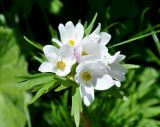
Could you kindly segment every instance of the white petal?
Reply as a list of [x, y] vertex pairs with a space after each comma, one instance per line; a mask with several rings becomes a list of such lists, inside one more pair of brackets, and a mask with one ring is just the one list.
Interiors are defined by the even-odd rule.
[[116, 71], [118, 71], [122, 73], [126, 74], [127, 72], [126, 68], [121, 64], [119, 63], [115, 63], [110, 65], [111, 70]]
[[63, 24], [59, 24], [58, 28], [60, 33], [60, 38], [62, 43], [65, 44], [67, 41], [66, 31], [64, 25]]
[[97, 28], [91, 33], [98, 34], [99, 34], [101, 29], [101, 23], [98, 23], [98, 24]]
[[84, 69], [88, 69], [89, 66], [93, 63], [94, 63], [94, 61], [88, 60], [86, 61], [81, 62], [83, 63], [78, 64], [77, 69], [76, 67], [76, 71], [77, 73], [83, 71]]
[[[75, 64], [76, 59], [74, 55], [74, 50], [71, 46], [67, 45], [62, 46], [59, 50], [59, 55], [61, 58], [62, 59], [63, 59], [69, 62], [69, 61], [72, 62], [74, 61]], [[71, 62], [70, 64], [72, 64]]]
[[75, 26], [76, 38], [76, 42], [80, 43], [82, 40], [84, 33], [84, 28], [82, 24], [80, 23], [79, 23]]
[[101, 34], [100, 32], [101, 38], [99, 42], [100, 45], [105, 45], [110, 41], [111, 37], [111, 35], [105, 32], [101, 32]]
[[58, 49], [55, 47], [51, 45], [46, 45], [45, 47], [44, 45], [43, 51], [48, 61], [53, 62], [57, 60], [58, 54]]
[[76, 74], [74, 78], [76, 82], [76, 83], [80, 84], [81, 80], [80, 74], [82, 73], [79, 72], [77, 73]]
[[115, 63], [119, 62], [125, 59], [126, 56], [124, 55], [119, 54], [116, 60], [115, 59]]
[[59, 47], [60, 45], [60, 47], [64, 44], [58, 40], [59, 39], [53, 38], [52, 37], [52, 42], [55, 42]]
[[94, 90], [92, 86], [88, 87], [84, 85], [86, 84], [82, 85], [80, 85], [80, 92], [81, 96], [83, 99], [85, 105], [88, 106], [93, 102], [94, 98]]
[[123, 81], [127, 78], [125, 78], [125, 74], [127, 71], [121, 64], [115, 63], [117, 64], [111, 64], [110, 66], [111, 70], [110, 71], [110, 75], [115, 79], [120, 80], [118, 81]]
[[67, 37], [67, 41], [71, 40], [75, 40], [76, 35], [75, 34], [75, 29], [74, 24], [70, 21], [68, 21], [65, 26], [65, 32], [67, 33], [65, 33]]
[[89, 36], [84, 40], [82, 44], [83, 50], [84, 51], [89, 55], [91, 55], [97, 58], [100, 58], [100, 49], [98, 45], [98, 41], [100, 37], [101, 36], [95, 35], [97, 36]]
[[110, 63], [109, 62], [108, 58], [110, 57], [110, 53], [109, 55], [108, 50], [106, 46], [101, 45], [99, 46], [100, 50], [100, 56], [102, 61], [106, 64]]
[[54, 66], [54, 65], [48, 62], [43, 62], [38, 69], [38, 71], [43, 72], [53, 72]]
[[119, 51], [117, 52], [112, 56], [110, 56], [109, 61], [110, 64], [114, 63], [114, 61], [115, 63], [120, 53]]
[[71, 72], [71, 66], [66, 65], [65, 69], [63, 70], [57, 69], [56, 74], [56, 75], [61, 76], [65, 76]]
[[109, 55], [107, 56], [109, 60], [109, 64], [116, 63], [117, 63], [123, 60], [124, 58], [125, 60], [125, 55], [121, 55], [119, 50], [118, 52], [116, 52], [113, 56]]
[[97, 80], [97, 84], [95, 85], [95, 89], [98, 90], [105, 90], [111, 88], [114, 84], [114, 82], [111, 76], [107, 74], [105, 75], [101, 78], [98, 78]]
[[121, 82], [117, 80], [114, 80], [115, 85], [118, 87], [122, 86], [121, 85]]
[[88, 68], [89, 68], [93, 76], [97, 78], [102, 78], [106, 72], [107, 67], [108, 68], [102, 61], [97, 60], [95, 61], [93, 62], [95, 63], [89, 64]]

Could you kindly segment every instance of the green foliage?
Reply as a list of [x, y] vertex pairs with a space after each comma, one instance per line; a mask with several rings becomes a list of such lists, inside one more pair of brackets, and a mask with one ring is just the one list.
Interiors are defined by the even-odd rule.
[[44, 117], [47, 122], [50, 126], [56, 126], [65, 127], [65, 126], [69, 127], [73, 127], [75, 126], [70, 114], [70, 111], [68, 107], [70, 95], [69, 97], [69, 91], [66, 90], [64, 94], [62, 95], [60, 95], [60, 99], [56, 101], [52, 101], [50, 105], [49, 104], [49, 108], [50, 110], [44, 114]]
[[85, 34], [88, 35], [90, 34], [92, 30], [97, 17], [97, 13], [96, 13], [91, 22], [87, 27], [85, 30]]
[[40, 50], [44, 49], [43, 48], [43, 46], [38, 43], [34, 42], [30, 40], [26, 37], [24, 35], [24, 39], [33, 46]]
[[[158, 83], [160, 82], [158, 80], [159, 76], [159, 72], [152, 68], [145, 68], [141, 73], [133, 71], [131, 71], [128, 75], [127, 82], [122, 86], [124, 90], [126, 87], [129, 94], [128, 98], [123, 98], [124, 101], [120, 100], [115, 100], [115, 98], [113, 97], [108, 96], [105, 94], [100, 94], [96, 101], [88, 111], [91, 121], [95, 122], [91, 125], [94, 127], [105, 125], [108, 125], [112, 127], [122, 127], [120, 126], [129, 127], [134, 127], [132, 126], [140, 127], [144, 126], [149, 127], [159, 127], [160, 123], [158, 120], [158, 116], [160, 115], [160, 111], [159, 100], [160, 99]], [[102, 122], [97, 122], [100, 121]]]
[[66, 80], [56, 89], [55, 90], [56, 92], [66, 89], [69, 87], [73, 86], [74, 85], [78, 85], [72, 80]]
[[1, 37], [0, 44], [0, 91], [0, 127], [24, 127], [26, 123], [26, 117], [25, 115], [26, 111], [26, 107], [25, 102], [26, 94], [22, 91], [16, 88], [16, 84], [15, 77], [17, 75], [25, 74], [27, 71], [27, 64], [24, 58], [25, 57], [20, 54], [20, 50], [17, 44], [17, 40], [16, 40], [14, 32], [10, 29], [8, 28], [0, 27], [0, 39]]
[[76, 127], [79, 127], [80, 121], [80, 114], [82, 111], [82, 100], [80, 94], [79, 87], [73, 87], [72, 90], [72, 108], [71, 113], [74, 118], [76, 125]]
[[[68, 78], [61, 78], [49, 73], [41, 74], [28, 75], [27, 74], [27, 64], [29, 64], [28, 72], [36, 71], [39, 64], [35, 63], [35, 59], [41, 63], [44, 59], [39, 58], [39, 53], [42, 49], [42, 45], [51, 43], [51, 37], [58, 38], [57, 27], [60, 22], [65, 23], [70, 20], [76, 23], [80, 18], [82, 23], [85, 22], [85, 35], [91, 33], [94, 24], [101, 22], [105, 32], [106, 30], [113, 36], [109, 44], [112, 52], [120, 50], [127, 56], [127, 64], [124, 65], [129, 71], [126, 82], [122, 83], [122, 87], [118, 90], [115, 86], [112, 89], [101, 92], [97, 91], [95, 94], [96, 98], [93, 104], [89, 107], [84, 107], [83, 111], [84, 111], [87, 117], [81, 121], [80, 126], [85, 126], [85, 121], [94, 127], [108, 126], [111, 127], [160, 127], [160, 107], [159, 68], [160, 63], [159, 56], [159, 35], [160, 21], [158, 16], [159, 12], [158, 2], [148, 1], [111, 0], [107, 1], [83, 0], [75, 4], [74, 0], [69, 1], [51, 0], [41, 0], [37, 1], [33, 0], [20, 0], [10, 1], [0, 0], [0, 7], [2, 15], [0, 13], [0, 25], [10, 26], [13, 28], [14, 32], [11, 29], [0, 27], [0, 113], [0, 127], [22, 127], [26, 126], [26, 118], [28, 121], [28, 126], [31, 127], [31, 124], [36, 127], [55, 127], [74, 127], [75, 125], [70, 113], [71, 108], [77, 127], [79, 124], [79, 120], [81, 108], [81, 102], [77, 88], [75, 88], [75, 93], [70, 91], [70, 87], [72, 87], [73, 81]], [[26, 48], [25, 43], [21, 41], [24, 35], [30, 39], [25, 38], [28, 43], [35, 47], [32, 49]], [[32, 123], [30, 122], [30, 118], [26, 103], [35, 101], [36, 99], [38, 103], [33, 103], [29, 108]], [[23, 93], [23, 90], [31, 91], [34, 96], [30, 102], [30, 94]], [[15, 76], [19, 76], [22, 75], [27, 75], [18, 79], [19, 84], [16, 83]], [[98, 18], [97, 13], [92, 20], [92, 16], [98, 11]], [[88, 25], [86, 20], [91, 21], [92, 22]], [[25, 59], [22, 53], [27, 54]], [[71, 103], [71, 98], [73, 99], [73, 103]], [[77, 105], [77, 108], [73, 106], [71, 105]], [[34, 56], [34, 61], [31, 57]], [[134, 41], [136, 43], [129, 43]], [[50, 24], [50, 30], [48, 27]], [[20, 33], [18, 35], [14, 33]], [[50, 36], [49, 29], [51, 33]]]

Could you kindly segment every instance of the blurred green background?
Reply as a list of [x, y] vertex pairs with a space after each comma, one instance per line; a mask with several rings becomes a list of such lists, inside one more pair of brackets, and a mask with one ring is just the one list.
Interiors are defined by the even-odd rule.
[[34, 127], [74, 127], [75, 125], [73, 119], [70, 114], [71, 106], [71, 101], [70, 90], [57, 93], [58, 92], [51, 91], [43, 96], [33, 104], [27, 107], [27, 100], [31, 99], [31, 94], [30, 94], [18, 89], [15, 76], [31, 73], [32, 74], [37, 73], [37, 69], [40, 65], [33, 57], [33, 55], [40, 55], [40, 51], [31, 46], [24, 40], [23, 35], [30, 39], [43, 45], [51, 44], [52, 35], [56, 36], [59, 23], [65, 23], [70, 20], [75, 24], [80, 20], [84, 25], [85, 21], [90, 22], [97, 11], [98, 15], [94, 28], [95, 28], [99, 22], [102, 23], [102, 30], [107, 31], [112, 35], [112, 39], [107, 46], [111, 46], [132, 38], [135, 38], [147, 33], [152, 33], [152, 35], [148, 37], [119, 46], [110, 49], [111, 52], [119, 51], [127, 57], [124, 63], [140, 65], [140, 68], [129, 70], [126, 81], [122, 83], [122, 90], [128, 94], [127, 98], [119, 99], [115, 96], [109, 96], [110, 92], [97, 92], [95, 102], [88, 108], [84, 107], [85, 114], [82, 115], [81, 126], [90, 127], [160, 127], [160, 48], [159, 33], [156, 34], [155, 31], [160, 29], [160, 2], [156, 0], [88, 0], [0, 0], [0, 127], [28, 127], [27, 121], [31, 121], [31, 125]]

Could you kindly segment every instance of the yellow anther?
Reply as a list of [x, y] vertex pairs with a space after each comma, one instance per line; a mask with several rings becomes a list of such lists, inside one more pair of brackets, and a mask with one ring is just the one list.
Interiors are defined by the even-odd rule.
[[91, 79], [92, 77], [90, 73], [88, 72], [83, 72], [82, 75], [82, 79], [86, 81], [92, 80]]
[[84, 51], [82, 51], [82, 56], [89, 55]]
[[64, 70], [66, 66], [65, 62], [62, 61], [58, 61], [57, 64], [57, 68], [61, 70]]
[[74, 40], [70, 40], [68, 41], [69, 45], [74, 46], [76, 42]]

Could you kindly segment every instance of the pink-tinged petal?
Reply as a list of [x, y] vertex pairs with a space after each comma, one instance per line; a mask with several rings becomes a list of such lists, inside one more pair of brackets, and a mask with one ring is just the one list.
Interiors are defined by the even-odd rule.
[[57, 60], [58, 54], [58, 49], [55, 47], [51, 45], [46, 45], [45, 47], [44, 45], [43, 51], [45, 55], [45, 57], [46, 57], [48, 61], [53, 62], [55, 62]]
[[79, 64], [81, 58], [82, 50], [82, 46], [81, 45], [77, 45], [74, 49], [74, 55], [76, 59], [76, 60]]
[[82, 98], [85, 105], [88, 106], [93, 102], [94, 98], [94, 88], [91, 86], [89, 86], [89, 87], [84, 84], [85, 85], [80, 85], [80, 93]]
[[43, 72], [54, 72], [54, 71], [53, 68], [54, 70], [54, 65], [48, 62], [43, 62], [38, 69], [38, 71]]
[[111, 76], [107, 74], [105, 75], [101, 78], [98, 78], [97, 80], [97, 84], [95, 85], [95, 89], [98, 90], [105, 90], [111, 88], [114, 84], [114, 82]]

